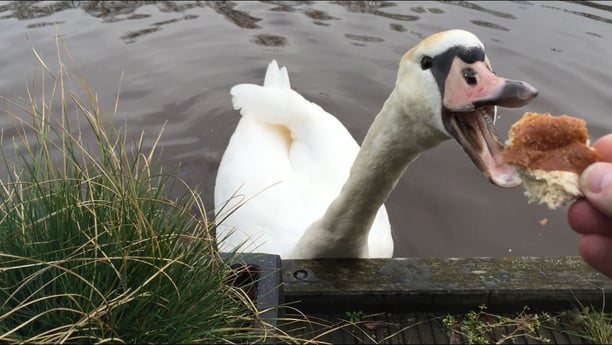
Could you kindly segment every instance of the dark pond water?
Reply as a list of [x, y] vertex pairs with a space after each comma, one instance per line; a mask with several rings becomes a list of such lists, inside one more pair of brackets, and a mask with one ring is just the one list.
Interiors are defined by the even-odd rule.
[[[302, 2], [273, 1], [259, 2], [155, 2], [89, 1], [37, 2], [0, 2], [0, 94], [9, 97], [25, 96], [25, 89], [37, 69], [32, 47], [51, 61], [56, 54], [55, 36], [60, 33], [80, 69], [96, 92], [103, 106], [111, 112], [122, 71], [120, 114], [134, 138], [142, 131], [152, 139], [166, 122], [162, 143], [166, 165], [182, 164], [181, 177], [204, 190], [205, 203], [212, 210], [214, 179], [220, 158], [239, 117], [230, 104], [229, 87], [240, 82], [261, 82], [267, 64], [272, 58], [288, 66], [293, 88], [338, 117], [360, 143], [371, 121], [392, 88], [400, 56], [423, 37], [440, 30], [460, 28], [474, 32], [483, 41], [496, 71], [503, 76], [527, 81], [539, 89], [540, 96], [525, 108], [502, 110], [497, 127], [504, 134], [525, 110], [578, 115], [587, 119], [592, 140], [612, 130], [612, 3], [596, 2]], [[396, 256], [468, 256], [577, 255], [576, 236], [566, 223], [566, 209], [551, 211], [542, 206], [527, 204], [520, 188], [509, 190], [494, 187], [479, 173], [458, 145], [450, 141], [422, 155], [409, 169], [386, 204], [396, 239]], [[9, 121], [0, 113], [0, 125], [7, 126]]]

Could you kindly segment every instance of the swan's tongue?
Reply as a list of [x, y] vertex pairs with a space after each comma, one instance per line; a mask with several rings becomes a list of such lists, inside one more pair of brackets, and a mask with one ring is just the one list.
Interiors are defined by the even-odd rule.
[[492, 118], [483, 110], [466, 113], [450, 113], [445, 115], [445, 125], [448, 131], [463, 148], [474, 163], [495, 185], [502, 187], [509, 188], [518, 186], [521, 182], [520, 178], [514, 168], [504, 162], [502, 154], [503, 147], [495, 130]]
[[502, 155], [503, 147], [493, 125], [495, 117], [496, 106], [515, 107], [524, 105], [537, 95], [537, 90], [530, 85], [521, 81], [509, 80], [495, 75], [483, 61], [477, 61], [467, 64], [456, 57], [451, 66], [444, 85], [442, 120], [447, 131], [456, 139], [479, 169], [490, 178], [493, 183], [501, 187], [515, 187], [521, 183], [520, 178], [514, 168], [505, 163]]

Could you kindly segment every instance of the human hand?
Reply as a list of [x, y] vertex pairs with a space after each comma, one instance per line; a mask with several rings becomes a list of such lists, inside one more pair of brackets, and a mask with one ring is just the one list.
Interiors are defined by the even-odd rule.
[[591, 165], [583, 172], [580, 178], [580, 188], [586, 197], [575, 202], [568, 210], [568, 221], [571, 227], [578, 233], [582, 235], [578, 244], [578, 250], [583, 259], [592, 267], [598, 271], [612, 278], [612, 133], [597, 140], [592, 146], [602, 155], [602, 162], [598, 162]]

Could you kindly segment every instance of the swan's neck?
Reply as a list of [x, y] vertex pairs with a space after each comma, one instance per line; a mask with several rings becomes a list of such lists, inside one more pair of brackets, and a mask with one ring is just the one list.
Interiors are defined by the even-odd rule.
[[406, 104], [399, 101], [398, 92], [394, 90], [384, 104], [369, 130], [352, 167], [349, 176], [340, 193], [330, 205], [323, 217], [311, 225], [295, 247], [291, 256], [303, 258], [315, 257], [319, 258], [330, 257], [367, 257], [367, 247], [368, 235], [377, 213], [411, 162], [423, 151], [448, 138], [438, 130], [425, 124], [423, 118], [433, 115], [424, 113], [425, 108], [416, 104]]

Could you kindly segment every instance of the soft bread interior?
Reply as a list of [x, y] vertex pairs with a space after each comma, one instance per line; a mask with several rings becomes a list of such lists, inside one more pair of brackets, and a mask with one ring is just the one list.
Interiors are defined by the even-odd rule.
[[527, 198], [529, 203], [537, 202], [540, 204], [544, 204], [551, 209], [555, 209], [583, 195], [579, 188], [579, 175], [573, 172], [561, 171], [527, 170], [521, 167], [517, 167], [525, 189], [524, 193]]

